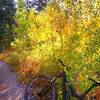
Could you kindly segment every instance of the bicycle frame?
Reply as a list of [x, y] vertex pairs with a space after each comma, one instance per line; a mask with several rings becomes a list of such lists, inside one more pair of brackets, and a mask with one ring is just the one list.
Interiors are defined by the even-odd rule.
[[[70, 83], [69, 82], [67, 78], [66, 72], [63, 70], [63, 71], [51, 79], [50, 83], [46, 86], [45, 86], [43, 90], [38, 93], [39, 96], [42, 96], [46, 94], [51, 88], [54, 82], [55, 80], [56, 82], [56, 79], [60, 77], [61, 79], [62, 77], [62, 100], [71, 100], [71, 98], [70, 94], [66, 89], [66, 85]], [[91, 86], [82, 94], [77, 93], [72, 84], [69, 86], [68, 86], [70, 90], [71, 94], [72, 95], [78, 99], [80, 100], [84, 100], [85, 97], [94, 87], [99, 86], [100, 86], [100, 83], [95, 81], [95, 80], [89, 78], [89, 80], [93, 81], [94, 82], [92, 86]], [[57, 60], [62, 64], [65, 68], [65, 66], [61, 60]]]
[[77, 93], [73, 86], [72, 85], [70, 86], [69, 87], [72, 95], [78, 99], [80, 100], [84, 100], [86, 96], [94, 87], [99, 86], [100, 86], [100, 82], [98, 86], [96, 83], [94, 83], [82, 94]]
[[[100, 86], [100, 82], [98, 82], [90, 78], [87, 79], [92, 80], [90, 81], [95, 82], [82, 94], [77, 93], [72, 84], [69, 86], [69, 88], [71, 92], [71, 94], [75, 97], [80, 100], [84, 100], [85, 97], [94, 87], [99, 86]], [[59, 58], [58, 60], [62, 65], [63, 67], [67, 67], [66, 66]], [[65, 78], [66, 78], [66, 81], [65, 82], [69, 83], [67, 79], [67, 77], [66, 72], [64, 76], [62, 77]], [[64, 99], [66, 97], [63, 97], [63, 99], [63, 100], [67, 100], [67, 99]], [[64, 81], [63, 84], [65, 84]], [[69, 100], [71, 99], [68, 99], [68, 100]], [[64, 95], [64, 94], [63, 93], [63, 95]]]

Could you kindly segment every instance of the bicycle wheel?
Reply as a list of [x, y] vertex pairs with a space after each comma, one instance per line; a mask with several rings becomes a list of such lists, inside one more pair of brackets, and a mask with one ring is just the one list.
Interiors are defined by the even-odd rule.
[[48, 84], [49, 84], [49, 83], [52, 78], [52, 77], [45, 75], [42, 75], [34, 77], [32, 81], [28, 84], [26, 89], [25, 92], [25, 100], [57, 100], [57, 86], [55, 81], [54, 83], [48, 92], [44, 95], [40, 97], [36, 94], [45, 88], [44, 87]]

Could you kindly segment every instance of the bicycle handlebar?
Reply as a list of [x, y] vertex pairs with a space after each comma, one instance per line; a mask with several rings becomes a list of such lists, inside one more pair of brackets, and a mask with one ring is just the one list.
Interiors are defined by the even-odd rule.
[[98, 82], [91, 78], [87, 78], [96, 84], [96, 86], [100, 86], [100, 82]]
[[61, 59], [58, 59], [58, 60], [62, 65], [63, 66], [65, 67], [66, 66]]
[[[100, 86], [100, 82], [98, 82], [91, 78], [87, 78], [90, 80], [96, 84], [96, 85]], [[66, 66], [61, 59], [58, 59], [58, 61], [59, 61], [61, 65], [65, 67]]]

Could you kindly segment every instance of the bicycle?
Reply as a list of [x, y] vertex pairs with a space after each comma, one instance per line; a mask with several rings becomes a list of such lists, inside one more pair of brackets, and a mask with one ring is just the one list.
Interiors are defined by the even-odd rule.
[[[34, 77], [32, 81], [28, 84], [26, 89], [25, 92], [25, 97], [26, 99], [24, 100], [58, 100], [58, 96], [57, 85], [56, 81], [58, 78], [62, 78], [62, 100], [71, 100], [71, 96], [73, 96], [77, 98], [77, 100], [86, 100], [85, 98], [86, 96], [94, 87], [99, 86], [100, 86], [100, 82], [98, 82], [90, 78], [87, 78], [93, 82], [93, 83], [85, 92], [81, 94], [77, 93], [72, 84], [71, 85], [67, 78], [67, 76], [64, 70], [63, 71], [58, 73], [58, 74], [53, 77], [46, 75], [41, 75]], [[63, 65], [65, 64], [59, 59], [58, 61], [65, 67], [67, 65]], [[69, 89], [69, 92], [66, 88], [67, 85]]]

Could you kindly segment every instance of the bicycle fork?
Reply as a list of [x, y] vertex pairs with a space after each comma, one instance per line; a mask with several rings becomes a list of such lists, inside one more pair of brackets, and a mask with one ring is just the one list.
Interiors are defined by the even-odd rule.
[[66, 89], [66, 84], [67, 80], [66, 79], [66, 75], [64, 71], [63, 70], [62, 79], [62, 100], [72, 100], [70, 98], [70, 94]]

